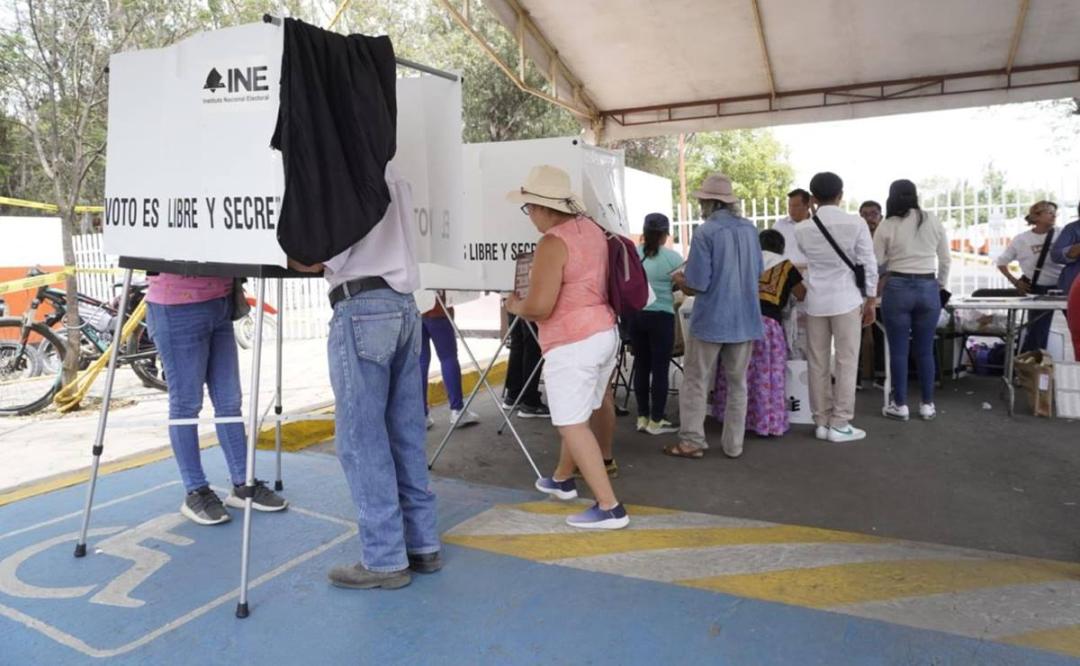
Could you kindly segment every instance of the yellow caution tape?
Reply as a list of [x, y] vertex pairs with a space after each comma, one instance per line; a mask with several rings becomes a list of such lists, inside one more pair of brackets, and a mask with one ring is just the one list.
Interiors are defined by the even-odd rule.
[[[40, 210], [54, 213], [59, 212], [58, 205], [0, 196], [0, 205], [5, 205]], [[104, 213], [104, 206], [77, 205], [73, 211], [77, 213]]]
[[117, 353], [118, 349], [132, 334], [142, 321], [146, 313], [147, 305], [145, 299], [136, 308], [124, 325], [119, 340], [114, 340], [107, 350], [71, 383], [63, 387], [54, 397], [53, 402], [62, 414], [77, 409], [102, 370], [108, 362], [111, 354]]
[[[78, 273], [85, 274], [123, 274], [127, 269], [115, 268], [80, 268], [68, 266], [57, 272], [0, 283], [0, 294], [17, 291], [22, 291], [56, 283], [70, 275]], [[133, 273], [146, 273], [138, 270]]]
[[20, 279], [3, 283], [0, 283], [0, 294], [17, 291], [22, 291], [52, 284], [64, 280], [67, 276], [72, 275], [75, 271], [69, 268], [65, 268], [58, 272], [27, 278]]

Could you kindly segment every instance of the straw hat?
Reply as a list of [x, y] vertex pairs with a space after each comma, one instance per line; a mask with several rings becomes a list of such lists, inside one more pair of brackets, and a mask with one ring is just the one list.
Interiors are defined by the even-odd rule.
[[722, 173], [717, 172], [710, 175], [705, 179], [700, 188], [691, 195], [700, 200], [718, 200], [725, 203], [733, 204], [738, 202], [738, 198], [733, 193], [733, 189], [731, 179]]
[[548, 165], [543, 165], [532, 168], [524, 184], [518, 189], [507, 193], [507, 200], [517, 203], [539, 205], [572, 215], [585, 213], [585, 207], [580, 198], [572, 191], [569, 176], [564, 170]]

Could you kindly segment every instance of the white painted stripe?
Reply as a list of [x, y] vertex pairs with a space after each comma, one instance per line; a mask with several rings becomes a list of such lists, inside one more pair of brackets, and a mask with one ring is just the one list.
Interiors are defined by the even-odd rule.
[[667, 582], [716, 576], [749, 574], [866, 562], [917, 559], [964, 559], [972, 557], [952, 549], [927, 545], [897, 542], [876, 544], [856, 543], [791, 543], [749, 544], [691, 549], [673, 549], [631, 552], [587, 557], [555, 560], [549, 563], [595, 572], [619, 575], [661, 582]]
[[1042, 583], [981, 589], [962, 592], [857, 604], [831, 608], [832, 611], [898, 624], [985, 639], [1080, 624], [1080, 581], [1056, 580]]
[[[505, 508], [499, 508], [485, 512], [454, 527], [446, 534], [454, 536], [527, 535], [534, 534], [580, 534], [582, 530], [565, 525], [566, 516], [536, 513]], [[774, 524], [758, 521], [695, 513], [682, 513], [658, 515], [636, 516], [631, 513], [630, 528], [643, 530], [656, 529], [737, 528], [759, 528], [778, 527]], [[583, 511], [589, 505], [582, 505]]]
[[[58, 517], [0, 535], [0, 540], [28, 532], [47, 526], [62, 522], [75, 517], [81, 517], [84, 512], [80, 510], [59, 516]], [[171, 481], [134, 493], [99, 504], [95, 505], [94, 509], [99, 510], [132, 499], [155, 492], [164, 488], [176, 485], [180, 485], [181, 481]]]

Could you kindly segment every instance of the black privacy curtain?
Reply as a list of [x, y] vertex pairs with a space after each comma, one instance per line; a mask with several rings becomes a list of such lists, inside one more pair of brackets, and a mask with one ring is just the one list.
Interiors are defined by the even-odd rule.
[[285, 18], [279, 114], [270, 146], [282, 152], [286, 184], [277, 229], [278, 242], [289, 257], [310, 265], [330, 259], [362, 239], [382, 218], [391, 200], [384, 176], [385, 168], [396, 152], [396, 66], [392, 43], [388, 37], [346, 36], [323, 30], [297, 20]]

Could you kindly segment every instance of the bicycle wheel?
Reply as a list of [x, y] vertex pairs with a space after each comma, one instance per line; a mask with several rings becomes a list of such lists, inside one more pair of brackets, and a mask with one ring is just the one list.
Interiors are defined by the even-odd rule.
[[[22, 318], [0, 318], [0, 415], [21, 415], [35, 412], [47, 406], [61, 385], [62, 377], [62, 362], [66, 349], [62, 341], [50, 329], [39, 323], [32, 324], [24, 345], [23, 324]], [[35, 345], [39, 345], [46, 341], [59, 355], [61, 363], [56, 372], [44, 373], [42, 359]]]
[[125, 345], [124, 355], [120, 359], [130, 364], [132, 369], [145, 386], [167, 392], [167, 386], [164, 369], [159, 363], [156, 348], [145, 325], [140, 325]]

